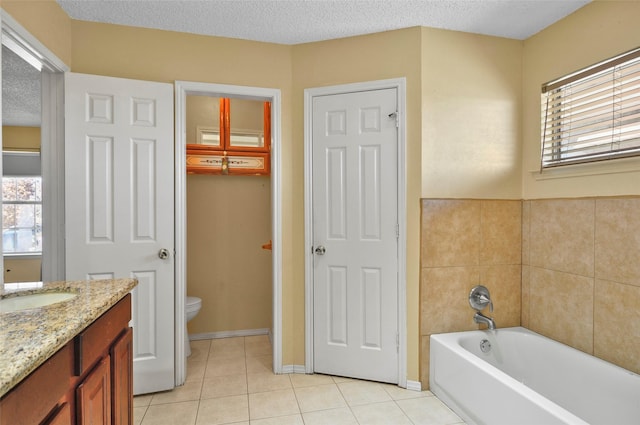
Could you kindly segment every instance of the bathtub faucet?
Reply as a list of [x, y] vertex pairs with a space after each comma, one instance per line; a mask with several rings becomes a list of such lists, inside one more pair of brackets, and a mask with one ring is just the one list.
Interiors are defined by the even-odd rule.
[[490, 311], [493, 312], [493, 303], [490, 296], [489, 290], [485, 286], [479, 285], [472, 289], [469, 295], [469, 301], [470, 305], [476, 312], [474, 316], [474, 322], [478, 324], [486, 324], [489, 330], [495, 330], [496, 328], [495, 323], [493, 319], [482, 314], [481, 311], [489, 304]]
[[474, 316], [474, 322], [478, 324], [485, 324], [487, 325], [489, 330], [495, 330], [496, 328], [494, 320], [491, 318], [486, 316], [479, 312], [476, 312]]

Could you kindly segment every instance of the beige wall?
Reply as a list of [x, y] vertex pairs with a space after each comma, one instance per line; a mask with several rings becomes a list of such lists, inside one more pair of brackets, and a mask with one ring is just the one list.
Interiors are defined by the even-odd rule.
[[[293, 92], [294, 96], [293, 135], [295, 142], [293, 146], [295, 183], [294, 188], [295, 209], [300, 212], [294, 218], [295, 246], [302, 246], [304, 237], [303, 228], [303, 139], [304, 108], [303, 99], [304, 89], [332, 85], [406, 77], [407, 97], [406, 101], [407, 111], [407, 169], [407, 262], [407, 379], [419, 380], [419, 332], [418, 328], [419, 306], [419, 238], [420, 160], [421, 152], [420, 133], [420, 83], [420, 54], [421, 28], [410, 28], [401, 30], [356, 37], [293, 46]], [[289, 324], [295, 337], [295, 364], [304, 364], [304, 282], [302, 278], [297, 284], [295, 292], [285, 302], [290, 303], [295, 312], [296, 322]], [[296, 264], [304, 265], [304, 250], [300, 249], [293, 258]]]
[[532, 330], [640, 374], [640, 264], [637, 259], [640, 248], [640, 197], [613, 198], [534, 200], [523, 203], [522, 287], [522, 324]]
[[6, 126], [2, 126], [2, 150], [29, 151], [33, 151], [35, 152], [40, 151], [41, 135], [39, 127], [28, 127]]
[[2, 0], [1, 7], [52, 52], [68, 66], [72, 66], [71, 59], [72, 38], [71, 33], [71, 19], [54, 0]]
[[34, 282], [41, 281], [41, 258], [16, 258], [4, 257], [4, 282]]
[[257, 329], [271, 329], [272, 306], [271, 252], [260, 247], [271, 239], [270, 177], [261, 176], [188, 175], [187, 180], [187, 295], [203, 298], [201, 312], [187, 325], [191, 334]]
[[[566, 175], [571, 169], [545, 173], [544, 177], [550, 176], [555, 178], [543, 178], [539, 175], [540, 161], [540, 93], [542, 84], [580, 69], [629, 50], [640, 46], [640, 32], [637, 27], [640, 14], [640, 1], [594, 1], [524, 42], [523, 67], [523, 185], [522, 198], [527, 199], [640, 194], [640, 160], [619, 161], [614, 164], [602, 163], [575, 168], [572, 175]], [[626, 169], [634, 171], [622, 172]]]
[[520, 164], [522, 45], [522, 41], [459, 32], [422, 28], [422, 159], [421, 176], [423, 198], [474, 198], [521, 199], [521, 168]]
[[494, 306], [493, 314], [487, 309], [484, 313], [494, 318], [498, 327], [520, 326], [521, 268], [521, 200], [463, 200], [423, 199], [422, 203], [421, 292], [421, 379], [423, 390], [429, 387], [429, 338], [431, 334], [471, 330], [480, 328], [473, 321], [474, 310], [469, 306], [468, 297], [470, 290], [477, 285], [485, 285], [489, 290]]

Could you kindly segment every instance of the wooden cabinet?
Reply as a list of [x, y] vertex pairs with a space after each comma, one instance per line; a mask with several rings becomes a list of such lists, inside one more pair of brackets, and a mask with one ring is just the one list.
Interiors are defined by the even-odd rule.
[[77, 406], [77, 423], [84, 425], [111, 425], [112, 402], [111, 387], [111, 377], [110, 356], [106, 355], [99, 363], [88, 375], [77, 388], [76, 392]]
[[134, 423], [132, 415], [133, 409], [133, 369], [133, 331], [129, 327], [127, 330], [111, 348], [111, 352], [110, 356], [111, 360], [112, 410], [113, 425], [125, 425]]
[[54, 414], [47, 420], [46, 420], [44, 425], [67, 425], [71, 423], [71, 411], [68, 403], [64, 403], [58, 410], [54, 411]]
[[132, 330], [128, 325], [131, 318], [131, 295], [127, 295], [41, 365], [0, 400], [0, 425], [129, 425], [133, 423], [132, 410], [133, 406], [132, 375], [133, 359]]
[[[219, 98], [219, 126], [215, 128], [198, 127], [196, 143], [186, 143], [186, 163], [187, 173], [194, 174], [269, 175], [271, 167], [270, 162], [271, 138], [271, 102], [249, 101], [244, 99], [244, 102], [254, 102], [262, 108], [262, 131], [256, 130], [246, 130], [231, 126], [231, 98]], [[233, 99], [237, 102], [243, 102], [242, 100]]]

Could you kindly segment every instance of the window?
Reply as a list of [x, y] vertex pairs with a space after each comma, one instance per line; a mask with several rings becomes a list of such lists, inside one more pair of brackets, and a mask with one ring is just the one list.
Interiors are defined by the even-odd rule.
[[2, 237], [4, 254], [28, 254], [41, 253], [42, 249], [42, 202], [41, 177], [3, 177], [2, 181], [3, 211]]
[[640, 48], [548, 83], [542, 86], [542, 144], [541, 165], [542, 169], [572, 164], [620, 158], [640, 155]]

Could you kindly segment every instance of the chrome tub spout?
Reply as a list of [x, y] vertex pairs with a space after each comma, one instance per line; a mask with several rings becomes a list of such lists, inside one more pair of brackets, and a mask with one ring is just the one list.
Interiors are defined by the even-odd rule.
[[478, 324], [485, 324], [487, 325], [489, 330], [495, 330], [496, 328], [494, 320], [491, 318], [486, 316], [479, 312], [476, 312], [474, 316], [474, 322]]

